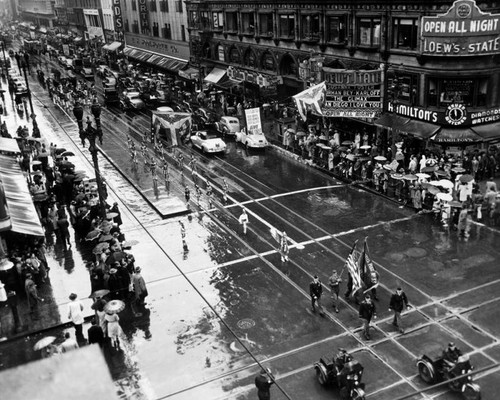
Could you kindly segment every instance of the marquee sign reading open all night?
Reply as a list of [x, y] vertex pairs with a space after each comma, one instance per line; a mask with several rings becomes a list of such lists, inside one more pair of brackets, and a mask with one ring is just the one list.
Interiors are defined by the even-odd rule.
[[421, 54], [429, 56], [476, 56], [496, 54], [500, 53], [500, 14], [483, 13], [473, 0], [456, 0], [446, 14], [429, 17], [422, 17], [421, 26]]

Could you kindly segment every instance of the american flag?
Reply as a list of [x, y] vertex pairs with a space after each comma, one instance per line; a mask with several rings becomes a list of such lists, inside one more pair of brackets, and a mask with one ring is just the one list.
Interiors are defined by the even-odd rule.
[[356, 253], [355, 249], [358, 241], [356, 240], [352, 247], [352, 248], [346, 260], [346, 266], [351, 277], [352, 277], [353, 285], [352, 294], [356, 293], [362, 286], [360, 271], [356, 259]]
[[371, 290], [379, 285], [379, 275], [374, 265], [370, 256], [367, 241], [365, 237], [363, 250], [361, 256], [359, 257], [359, 261], [358, 265], [362, 280], [364, 285], [365, 291]]

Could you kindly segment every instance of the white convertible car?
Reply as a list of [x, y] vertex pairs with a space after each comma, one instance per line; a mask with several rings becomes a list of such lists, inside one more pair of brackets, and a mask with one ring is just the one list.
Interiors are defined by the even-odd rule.
[[266, 148], [269, 144], [265, 136], [262, 132], [247, 132], [245, 128], [244, 131], [236, 132], [235, 137], [236, 142], [240, 142], [248, 148]]
[[220, 138], [216, 134], [205, 131], [198, 131], [193, 134], [190, 139], [194, 147], [196, 147], [204, 153], [211, 153], [226, 152], [226, 143]]

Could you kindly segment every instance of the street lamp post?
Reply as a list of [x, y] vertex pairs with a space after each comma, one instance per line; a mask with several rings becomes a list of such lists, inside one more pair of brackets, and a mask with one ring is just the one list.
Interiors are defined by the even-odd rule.
[[101, 109], [99, 104], [95, 101], [91, 108], [91, 111], [96, 121], [97, 128], [92, 127], [90, 123], [84, 131], [83, 126], [83, 116], [84, 112], [83, 108], [79, 102], [76, 103], [73, 109], [73, 113], [77, 121], [79, 129], [79, 134], [89, 141], [89, 150], [91, 154], [93, 163], [97, 186], [99, 201], [99, 214], [101, 218], [105, 219], [106, 215], [106, 203], [104, 193], [104, 187], [98, 163], [98, 150], [96, 144], [96, 138], [99, 138], [102, 145], [102, 131], [100, 127], [100, 115]]

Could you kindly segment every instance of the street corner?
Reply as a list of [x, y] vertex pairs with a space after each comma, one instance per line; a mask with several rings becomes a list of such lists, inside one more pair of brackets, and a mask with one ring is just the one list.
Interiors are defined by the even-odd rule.
[[483, 285], [480, 287], [472, 286], [471, 290], [468, 291], [467, 296], [455, 296], [445, 301], [443, 301], [443, 305], [456, 310], [460, 311], [469, 309], [474, 306], [480, 305], [483, 303], [488, 303], [497, 296], [500, 291], [500, 283], [495, 279], [492, 283], [487, 285]]

